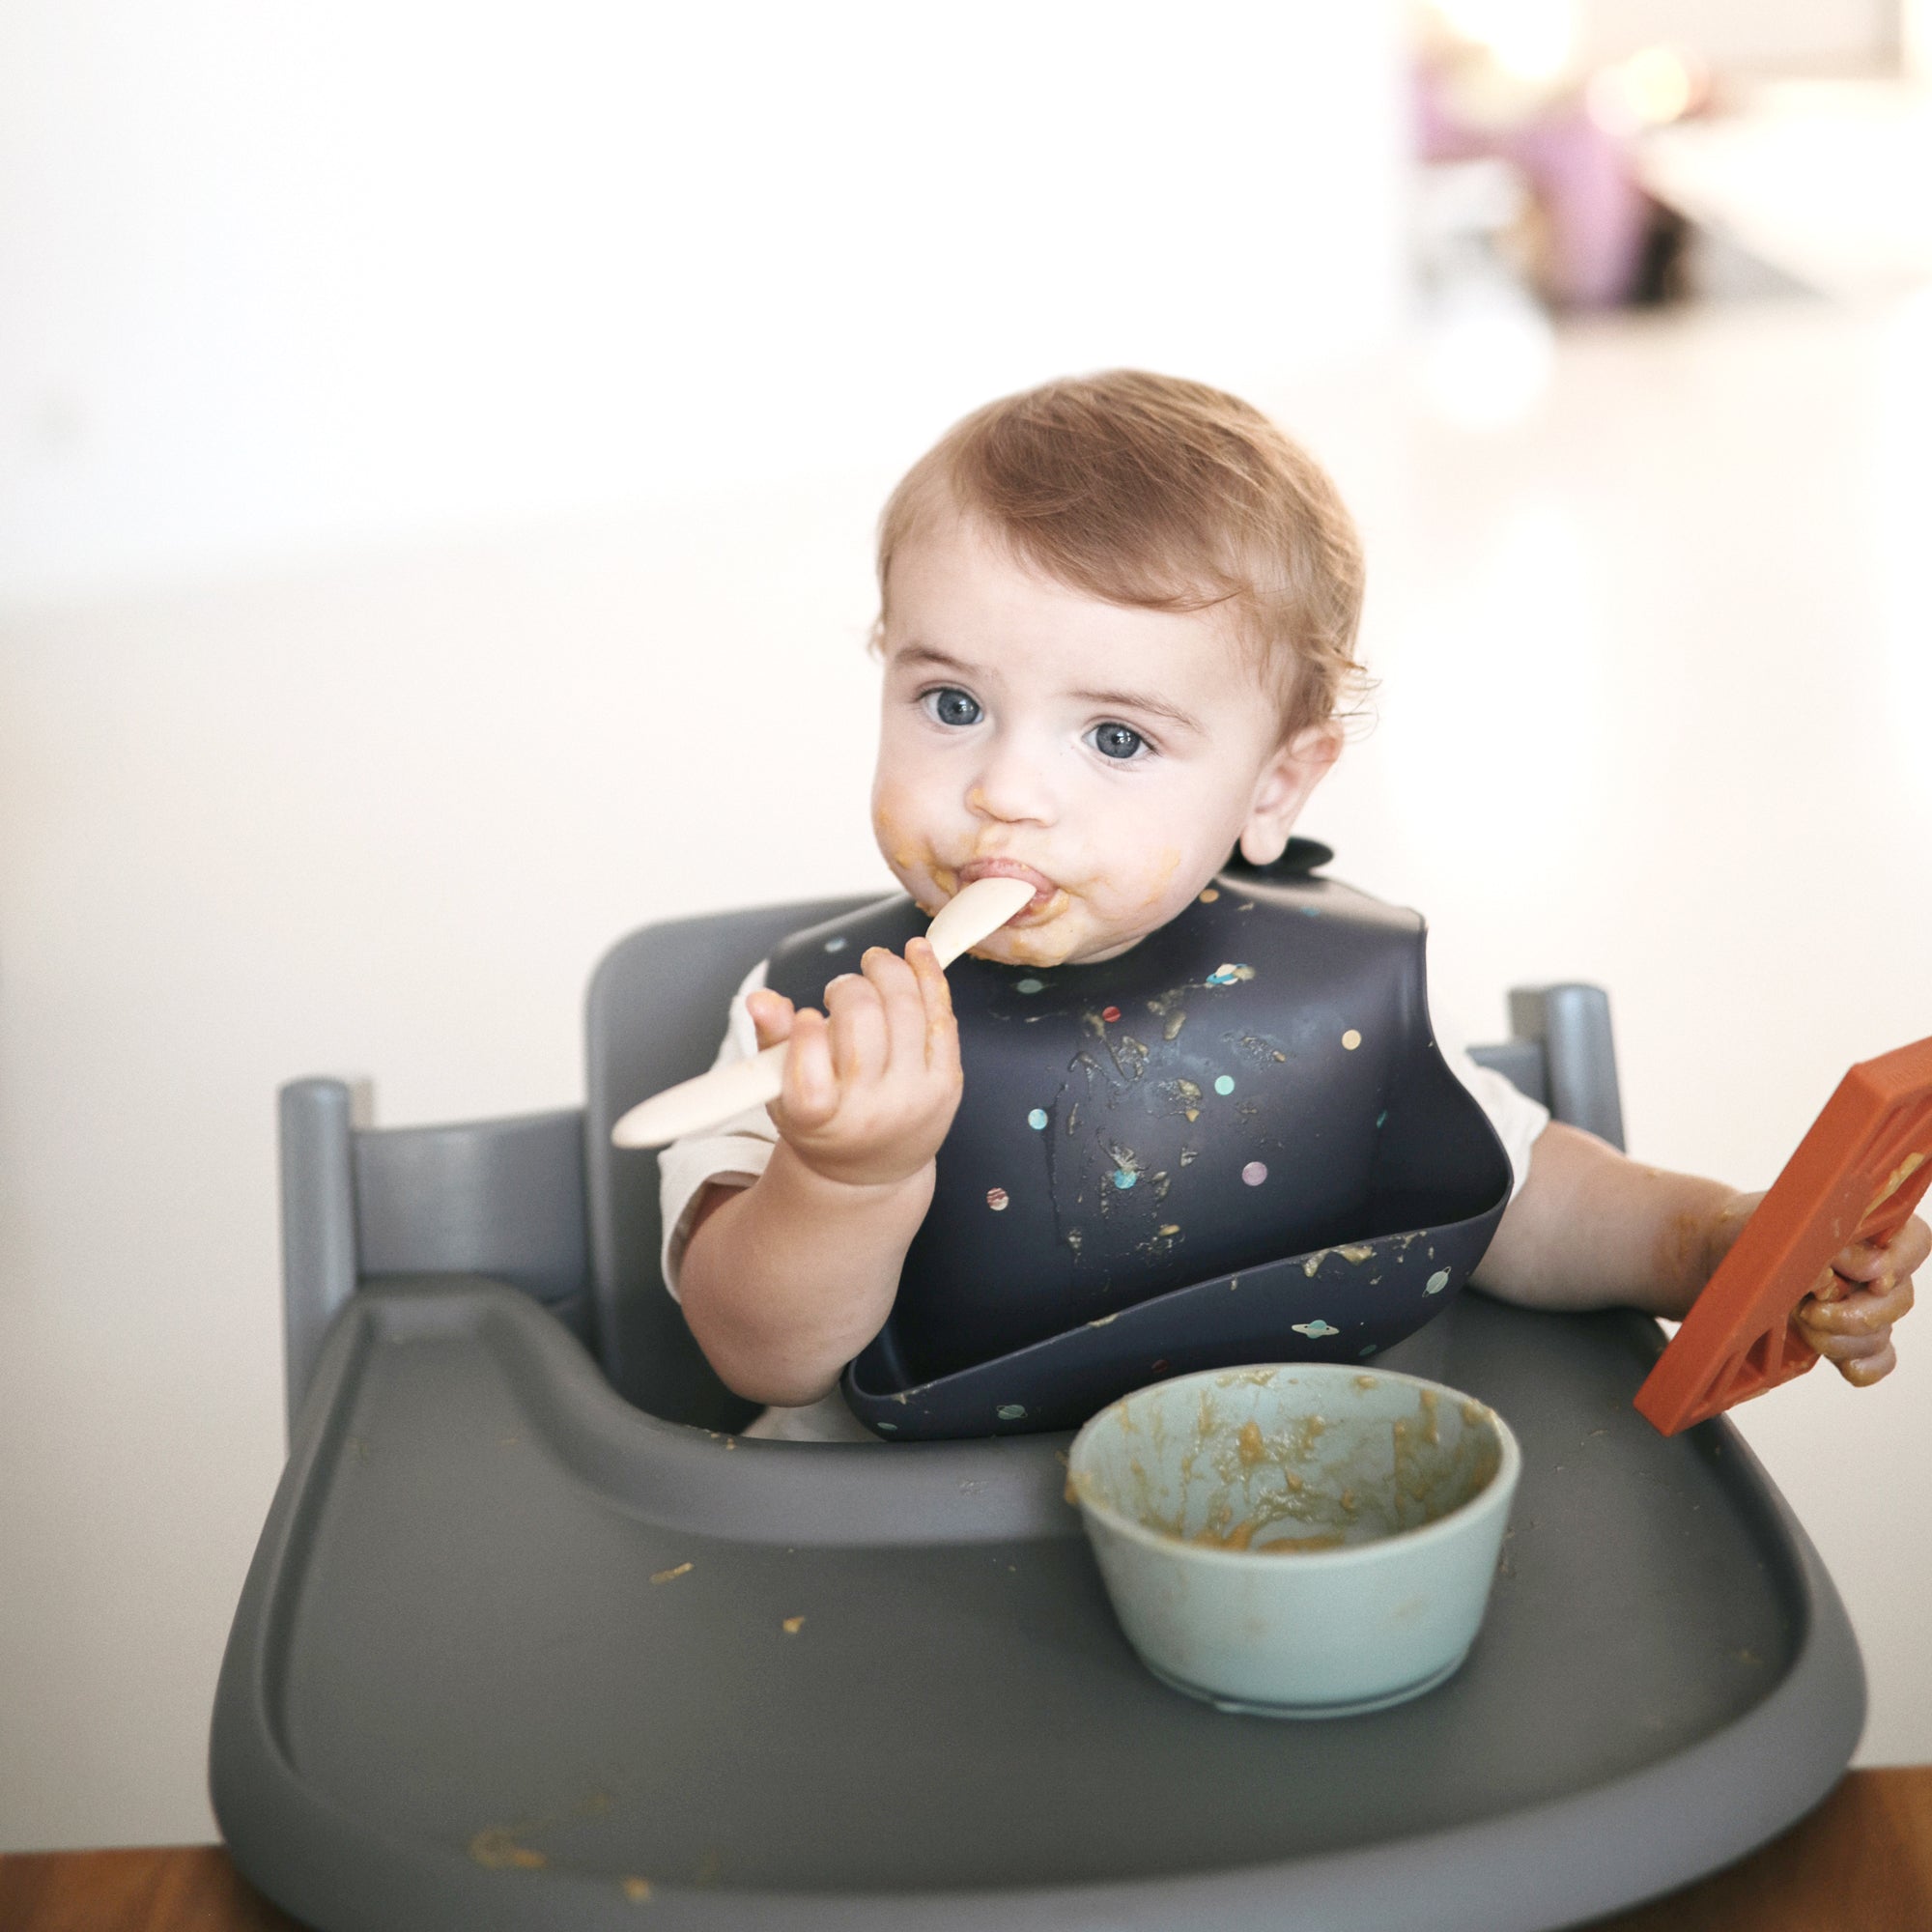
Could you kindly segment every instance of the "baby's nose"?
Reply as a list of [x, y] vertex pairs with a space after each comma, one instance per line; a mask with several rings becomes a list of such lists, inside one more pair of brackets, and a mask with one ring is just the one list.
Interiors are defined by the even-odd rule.
[[1057, 807], [1047, 776], [1037, 763], [1017, 752], [1009, 751], [991, 756], [967, 793], [966, 804], [975, 816], [1005, 823], [1051, 823], [1057, 815]]

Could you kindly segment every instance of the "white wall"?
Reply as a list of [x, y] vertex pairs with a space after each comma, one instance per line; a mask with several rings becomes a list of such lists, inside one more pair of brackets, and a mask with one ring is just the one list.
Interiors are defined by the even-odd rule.
[[282, 1453], [271, 1094], [298, 1072], [374, 1072], [387, 1122], [510, 1112], [577, 1098], [582, 983], [608, 941], [649, 917], [876, 882], [862, 809], [869, 746], [869, 524], [894, 475], [952, 415], [997, 391], [1065, 369], [1138, 359], [1262, 389], [1387, 341], [1401, 294], [1400, 88], [1391, 8], [1298, 4], [643, 9], [587, 4], [504, 10], [412, 0], [287, 10], [199, 0], [157, 11], [101, 0], [22, 0], [0, 14], [0, 1849], [209, 1836], [201, 1760], [219, 1649]]
[[16, 0], [0, 22], [0, 594], [317, 551], [337, 542], [646, 497], [888, 457], [987, 396], [1067, 368], [1132, 360], [1247, 383], [1387, 333], [1397, 303], [1398, 96], [1391, 6], [1073, 4], [630, 6], [600, 0], [548, 6], [375, 0], [285, 9], [215, 0], [147, 10], [117, 0]]
[[1743, 71], [1875, 69], [1897, 57], [1899, 40], [1900, 0], [1578, 0], [1577, 54], [1586, 64], [1620, 59], [1641, 48], [1666, 43], [1697, 53], [1719, 69]]

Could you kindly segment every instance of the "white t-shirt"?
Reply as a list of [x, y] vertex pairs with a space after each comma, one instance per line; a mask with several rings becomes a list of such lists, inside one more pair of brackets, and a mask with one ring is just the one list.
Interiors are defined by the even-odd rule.
[[[749, 1110], [718, 1127], [675, 1141], [660, 1156], [663, 1278], [674, 1297], [693, 1209], [708, 1184], [750, 1185], [764, 1171], [779, 1134], [763, 1107]], [[1468, 1057], [1463, 1036], [1431, 1007], [1432, 1028], [1443, 1058], [1479, 1102], [1506, 1149], [1513, 1171], [1512, 1199], [1527, 1178], [1532, 1146], [1550, 1119], [1548, 1111], [1493, 1070], [1482, 1067]], [[817, 1403], [800, 1407], [771, 1406], [745, 1432], [748, 1435], [805, 1441], [880, 1440], [856, 1420], [836, 1389]], [[713, 1065], [724, 1065], [757, 1053], [755, 1029], [747, 1007], [747, 995], [764, 987], [768, 962], [760, 962], [746, 978], [731, 1002], [726, 1031]]]

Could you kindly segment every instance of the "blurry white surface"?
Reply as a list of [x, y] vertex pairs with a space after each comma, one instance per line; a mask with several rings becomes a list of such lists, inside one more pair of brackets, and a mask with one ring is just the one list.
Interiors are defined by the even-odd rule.
[[[282, 1455], [271, 1094], [301, 1072], [373, 1073], [385, 1122], [501, 1114], [576, 1099], [582, 986], [602, 948], [639, 922], [710, 907], [885, 886], [866, 823], [875, 675], [866, 655], [871, 517], [926, 426], [909, 419], [889, 461], [629, 513], [343, 555], [303, 568], [19, 611], [0, 624], [0, 1847], [181, 1840], [209, 1833], [201, 1760], [219, 1648]], [[1499, 1034], [1508, 982], [1587, 976], [1612, 989], [1634, 1151], [1747, 1184], [1767, 1183], [1849, 1062], [1931, 1032], [1932, 593], [1921, 559], [1932, 514], [1932, 309], [1861, 316], [1801, 305], [1599, 327], [1558, 337], [1548, 384], [1514, 422], [1481, 433], [1443, 418], [1418, 367], [1394, 360], [1359, 379], [1254, 386], [1330, 461], [1368, 527], [1380, 725], [1349, 753], [1304, 827], [1341, 849], [1340, 875], [1432, 913], [1440, 989], [1478, 1039]], [[1932, 1481], [1932, 1317], [1905, 1325], [1898, 1375], [1861, 1397], [1822, 1371], [1739, 1415], [1822, 1548], [1857, 1620], [1873, 1679], [1868, 1762], [1932, 1760], [1932, 1668], [1920, 1629], [1932, 1560], [1912, 1529]]]
[[1549, 380], [1555, 345], [1552, 322], [1512, 263], [1507, 237], [1528, 212], [1531, 189], [1520, 167], [1500, 157], [1487, 156], [1419, 166], [1412, 177], [1410, 216], [1417, 273], [1415, 330], [1418, 366], [1433, 414], [1466, 429], [1496, 429], [1520, 420], [1531, 411]]
[[1926, 0], [1432, 0], [1433, 12], [1462, 38], [1488, 45], [1501, 70], [1529, 84], [1572, 80], [1649, 47], [1677, 46], [1726, 71], [1882, 71], [1897, 58], [1901, 37], [1909, 40]]
[[1555, 351], [1554, 330], [1548, 312], [1521, 286], [1501, 274], [1463, 276], [1432, 292], [1423, 305], [1417, 327], [1418, 369], [1433, 412], [1446, 423], [1468, 430], [1497, 430], [1524, 419], [1535, 407], [1550, 380]]
[[1585, 68], [1623, 58], [1643, 47], [1665, 43], [1689, 48], [1716, 66], [1730, 71], [1877, 71], [1896, 53], [1898, 0], [1583, 0], [1577, 37], [1577, 58]]
[[1845, 299], [1882, 298], [1932, 285], [1932, 81], [1782, 81], [1753, 88], [1736, 111], [1659, 128], [1634, 149], [1639, 176], [1648, 191], [1693, 222], [1820, 294]]
[[1582, 9], [1579, 0], [1435, 0], [1435, 9], [1458, 39], [1483, 44], [1507, 72], [1528, 82], [1550, 82], [1562, 75], [1574, 57]]
[[189, 0], [154, 13], [104, 0], [17, 0], [0, 15], [0, 597], [323, 554], [332, 545], [644, 501], [894, 458], [987, 397], [1069, 369], [1140, 362], [1244, 385], [1388, 338], [1401, 305], [1402, 105], [1395, 6], [1240, 0], [1185, 17], [1150, 0], [910, 8], [855, 0], [806, 9], [750, 0], [689, 8], [566, 0], [545, 8], [437, 0], [341, 0], [322, 10]]

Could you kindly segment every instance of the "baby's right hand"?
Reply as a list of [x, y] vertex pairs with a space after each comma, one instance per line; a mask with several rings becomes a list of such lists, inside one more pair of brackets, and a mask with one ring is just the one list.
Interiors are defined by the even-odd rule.
[[904, 959], [881, 947], [867, 951], [859, 974], [842, 975], [825, 988], [827, 1013], [794, 1009], [789, 999], [766, 989], [753, 993], [747, 1002], [761, 1049], [789, 1038], [782, 1092], [768, 1111], [786, 1144], [804, 1164], [824, 1179], [855, 1185], [887, 1185], [907, 1179], [929, 1164], [951, 1125], [964, 1085], [949, 985], [927, 940], [911, 941]]

